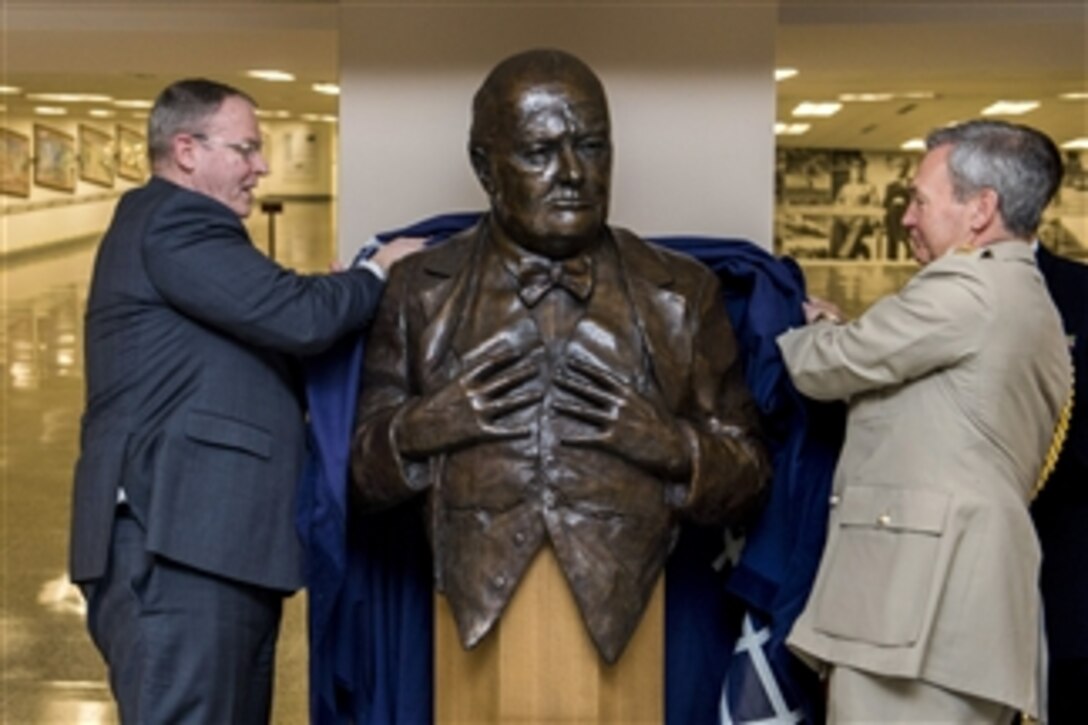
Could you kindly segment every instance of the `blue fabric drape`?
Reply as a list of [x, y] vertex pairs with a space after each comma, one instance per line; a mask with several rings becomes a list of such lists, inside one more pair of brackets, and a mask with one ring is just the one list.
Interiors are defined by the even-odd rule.
[[[749, 385], [763, 416], [775, 474], [765, 510], [746, 536], [746, 544], [735, 567], [719, 567], [725, 532], [713, 527], [686, 527], [668, 563], [666, 577], [666, 718], [669, 723], [717, 722], [728, 702], [722, 690], [743, 613], [754, 611], [771, 631], [764, 648], [790, 709], [798, 709], [813, 723], [822, 720], [818, 682], [784, 647], [785, 636], [804, 603], [816, 571], [826, 531], [827, 502], [844, 419], [839, 407], [814, 405], [795, 392], [773, 340], [789, 326], [803, 324], [804, 279], [793, 260], [778, 259], [745, 240], [668, 235], [650, 240], [696, 257], [717, 273], [723, 282], [723, 301], [733, 322]], [[319, 725], [339, 723], [424, 724], [432, 720], [432, 592], [430, 556], [416, 503], [359, 520], [348, 516], [349, 449], [363, 360], [363, 339], [345, 341], [325, 354], [306, 361], [311, 452], [300, 488], [297, 524], [307, 549], [312, 723]], [[438, 242], [476, 222], [479, 212], [439, 215], [410, 226], [377, 235], [383, 241], [400, 236], [423, 236]], [[761, 697], [748, 692], [741, 695], [748, 703]], [[752, 678], [734, 677], [733, 682], [752, 682]]]

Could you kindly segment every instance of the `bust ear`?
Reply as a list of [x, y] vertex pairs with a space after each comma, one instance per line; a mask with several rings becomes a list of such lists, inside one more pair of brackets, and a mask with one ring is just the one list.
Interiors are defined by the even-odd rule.
[[491, 196], [494, 192], [494, 185], [488, 155], [482, 147], [478, 146], [474, 146], [470, 148], [470, 161], [476, 176], [484, 190]]

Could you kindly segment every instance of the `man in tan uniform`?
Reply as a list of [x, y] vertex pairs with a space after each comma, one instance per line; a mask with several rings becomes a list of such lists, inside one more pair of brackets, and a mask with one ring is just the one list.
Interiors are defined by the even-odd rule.
[[800, 654], [830, 668], [829, 721], [1008, 722], [1018, 709], [1033, 713], [1037, 706], [1035, 671], [1039, 652], [1038, 546], [1027, 507], [1071, 386], [1070, 360], [1062, 326], [1037, 268], [1030, 243], [1060, 171], [1047, 138], [1033, 129], [999, 122], [977, 121], [934, 131], [912, 185], [912, 200], [904, 215], [914, 255], [924, 267], [899, 293], [880, 300], [855, 321], [840, 325], [826, 306], [816, 302], [808, 311], [811, 325], [784, 333], [777, 341], [796, 386], [812, 398], [850, 402], [847, 437], [836, 473], [827, 545], [813, 592], [788, 641]]

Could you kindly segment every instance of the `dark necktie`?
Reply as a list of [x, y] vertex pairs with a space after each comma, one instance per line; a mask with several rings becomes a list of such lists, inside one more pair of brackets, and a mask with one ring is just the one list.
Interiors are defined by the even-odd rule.
[[533, 307], [555, 286], [562, 287], [581, 300], [586, 300], [592, 291], [593, 281], [593, 272], [591, 260], [584, 255], [559, 262], [537, 258], [526, 258], [518, 264], [517, 277], [519, 285], [519, 296], [528, 307]]

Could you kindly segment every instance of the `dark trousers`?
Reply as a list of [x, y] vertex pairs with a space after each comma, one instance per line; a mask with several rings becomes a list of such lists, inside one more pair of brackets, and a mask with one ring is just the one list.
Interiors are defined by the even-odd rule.
[[268, 723], [270, 718], [276, 643], [282, 611], [283, 593], [219, 578], [147, 553], [144, 530], [122, 505], [114, 525], [110, 565], [105, 577], [83, 587], [88, 601], [88, 628], [109, 669], [110, 684], [124, 725], [193, 724], [230, 723], [240, 725]]

